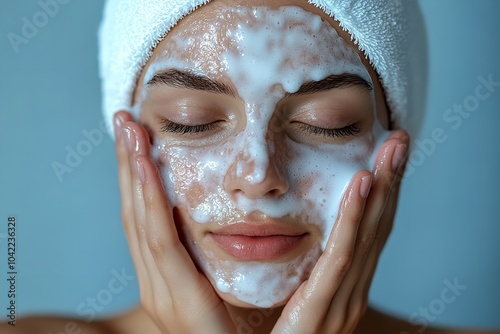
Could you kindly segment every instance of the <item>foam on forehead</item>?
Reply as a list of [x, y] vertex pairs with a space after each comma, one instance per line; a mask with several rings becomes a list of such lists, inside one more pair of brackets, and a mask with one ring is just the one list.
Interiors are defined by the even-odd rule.
[[[194, 29], [181, 31], [171, 38], [164, 54], [156, 56], [162, 60], [152, 60], [140, 86], [151, 80], [155, 73], [166, 68], [176, 68], [217, 79], [219, 73], [229, 73], [231, 78], [252, 75], [256, 77], [247, 77], [247, 81], [252, 81], [254, 88], [265, 87], [268, 82], [275, 82], [277, 72], [283, 78], [281, 84], [286, 92], [292, 93], [298, 90], [301, 84], [307, 81], [318, 81], [324, 78], [324, 74], [334, 69], [335, 74], [348, 73], [358, 75], [370, 84], [371, 77], [358, 55], [329, 24], [323, 21], [320, 16], [310, 13], [299, 7], [293, 6], [285, 7], [277, 11], [265, 6], [261, 6], [250, 9], [243, 7], [218, 8], [211, 13], [212, 21], [208, 24], [203, 23], [203, 30]], [[228, 66], [229, 63], [238, 62], [238, 66]], [[248, 68], [263, 70], [251, 72]], [[282, 50], [294, 51], [290, 53], [283, 53]], [[293, 69], [304, 72], [298, 74]]]
[[[393, 120], [397, 126], [406, 126], [408, 102], [422, 108], [425, 83], [426, 57], [425, 48], [419, 46], [425, 42], [418, 36], [411, 41], [417, 40], [421, 43], [412, 43], [411, 50], [405, 40], [408, 35], [408, 22], [417, 30], [423, 31], [421, 22], [411, 17], [419, 14], [418, 3], [413, 1], [393, 0], [309, 0], [308, 2], [320, 8], [327, 14], [339, 21], [340, 25], [350, 33], [354, 41], [367, 56], [380, 77], [392, 115]], [[178, 21], [201, 6], [210, 2], [210, 0], [107, 0], [105, 7], [103, 19], [99, 32], [99, 63], [103, 97], [103, 111], [108, 127], [112, 133], [112, 116], [119, 110], [131, 110], [132, 95], [139, 75], [152, 54], [154, 48]], [[408, 96], [408, 76], [413, 79], [412, 96]], [[415, 54], [410, 57], [406, 57], [410, 51]]]

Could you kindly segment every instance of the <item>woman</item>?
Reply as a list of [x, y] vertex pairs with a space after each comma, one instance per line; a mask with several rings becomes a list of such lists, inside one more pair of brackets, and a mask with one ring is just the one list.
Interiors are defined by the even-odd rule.
[[367, 295], [378, 257], [391, 228], [409, 139], [406, 131], [396, 130], [388, 135], [387, 128], [402, 126], [402, 111], [398, 109], [397, 94], [386, 81], [383, 87], [370, 63], [331, 16], [304, 1], [277, 1], [270, 5], [263, 1], [234, 2], [214, 1], [198, 9], [182, 20], [155, 48], [135, 83], [130, 112], [121, 111], [115, 115], [115, 132], [124, 223], [139, 282], [143, 307], [120, 318], [75, 328], [98, 332], [141, 333], [342, 333], [399, 332], [412, 329], [409, 325], [366, 309]]
[[[280, 318], [278, 310], [259, 327], [258, 332], [314, 332], [352, 331], [365, 310], [367, 293], [378, 255], [386, 238], [395, 208], [396, 195], [384, 206], [408, 146], [408, 135], [403, 131], [394, 131], [382, 147], [376, 160], [376, 178], [366, 171], [357, 173], [347, 190], [338, 220], [328, 242], [330, 233], [343, 188], [355, 172], [367, 166], [382, 125], [388, 127], [387, 109], [375, 74], [355, 51], [332, 27], [333, 20], [312, 6], [298, 7], [303, 2], [283, 2], [267, 8], [264, 2], [251, 1], [237, 6], [221, 2], [210, 3], [184, 19], [156, 48], [138, 80], [133, 104], [143, 126], [139, 126], [128, 113], [121, 112], [115, 118], [124, 219], [145, 306], [162, 331], [197, 333], [211, 326], [216, 333], [233, 331], [238, 319], [247, 319], [253, 308], [285, 308]], [[170, 199], [166, 199], [154, 161], [159, 164]], [[377, 218], [382, 215], [383, 222], [377, 234]], [[334, 314], [343, 312], [344, 324]], [[178, 307], [196, 312], [176, 312]], [[374, 112], [377, 95], [379, 116]]]

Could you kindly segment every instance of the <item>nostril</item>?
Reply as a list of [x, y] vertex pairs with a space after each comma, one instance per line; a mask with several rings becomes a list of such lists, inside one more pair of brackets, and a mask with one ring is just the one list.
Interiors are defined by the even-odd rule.
[[232, 164], [227, 173], [224, 180], [224, 187], [229, 193], [242, 195], [248, 198], [254, 199], [266, 197], [271, 198], [277, 198], [287, 191], [289, 186], [287, 178], [283, 175], [287, 175], [276, 166], [276, 160], [266, 155], [263, 157], [258, 157], [255, 155], [240, 153], [236, 161]]
[[283, 193], [283, 192], [277, 189], [271, 189], [273, 190], [269, 191], [269, 195], [272, 197], [278, 197], [282, 195]]

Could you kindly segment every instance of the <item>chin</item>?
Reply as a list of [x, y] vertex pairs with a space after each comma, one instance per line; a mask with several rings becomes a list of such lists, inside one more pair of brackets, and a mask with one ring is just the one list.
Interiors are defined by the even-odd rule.
[[322, 252], [319, 242], [315, 247], [310, 248], [294, 257], [285, 261], [275, 261], [271, 262], [261, 261], [245, 261], [221, 259], [209, 251], [194, 251], [192, 256], [200, 269], [209, 280], [216, 292], [222, 300], [237, 307], [248, 308], [275, 308], [285, 305], [303, 282], [308, 279]]
[[234, 296], [228, 293], [224, 293], [219, 291], [215, 286], [214, 288], [220, 298], [226, 303], [232, 306], [240, 308], [253, 309], [272, 309], [277, 308], [283, 306], [288, 302], [295, 291], [290, 291], [289, 295], [283, 300], [279, 302], [273, 304], [269, 304], [257, 305], [244, 302], [238, 299]]

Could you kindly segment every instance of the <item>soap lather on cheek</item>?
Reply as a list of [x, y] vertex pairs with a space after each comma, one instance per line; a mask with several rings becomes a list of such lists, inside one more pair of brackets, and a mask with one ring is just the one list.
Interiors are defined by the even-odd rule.
[[[168, 194], [173, 205], [187, 210], [194, 224], [215, 223], [221, 225], [233, 224], [256, 210], [276, 219], [290, 217], [305, 224], [315, 224], [323, 234], [323, 238], [306, 253], [286, 263], [238, 262], [217, 259], [212, 253], [199, 247], [186, 227], [189, 251], [219, 291], [231, 294], [240, 300], [259, 307], [268, 307], [286, 300], [309, 274], [324, 248], [336, 217], [342, 195], [346, 186], [357, 171], [370, 168], [375, 150], [387, 135], [377, 121], [372, 132], [345, 145], [320, 145], [314, 148], [294, 142], [283, 134], [269, 136], [270, 125], [277, 103], [288, 93], [296, 92], [304, 82], [321, 80], [333, 74], [354, 73], [371, 83], [371, 78], [359, 57], [329, 24], [316, 15], [297, 7], [286, 7], [276, 11], [263, 6], [255, 8], [236, 7], [220, 9], [220, 17], [237, 17], [239, 23], [221, 27], [216, 22], [208, 31], [224, 35], [219, 37], [225, 47], [217, 59], [203, 65], [201, 51], [197, 52], [193, 45], [203, 46], [208, 38], [200, 31], [183, 44], [182, 39], [174, 38], [174, 45], [190, 47], [190, 58], [177, 58], [172, 55], [167, 59], [150, 66], [145, 80], [161, 67], [168, 67], [194, 71], [207, 76], [217, 76], [222, 72], [230, 78], [245, 106], [246, 128], [236, 135], [220, 144], [200, 149], [190, 147], [170, 146], [163, 142], [156, 142], [153, 152], [159, 160]], [[269, 167], [273, 162], [288, 182], [288, 191], [279, 197], [265, 196], [250, 199], [241, 192], [230, 194], [224, 187], [224, 179], [233, 166], [236, 178], [244, 178], [250, 185], [257, 185], [264, 180]], [[290, 278], [290, 267], [294, 275], [295, 279]]]

